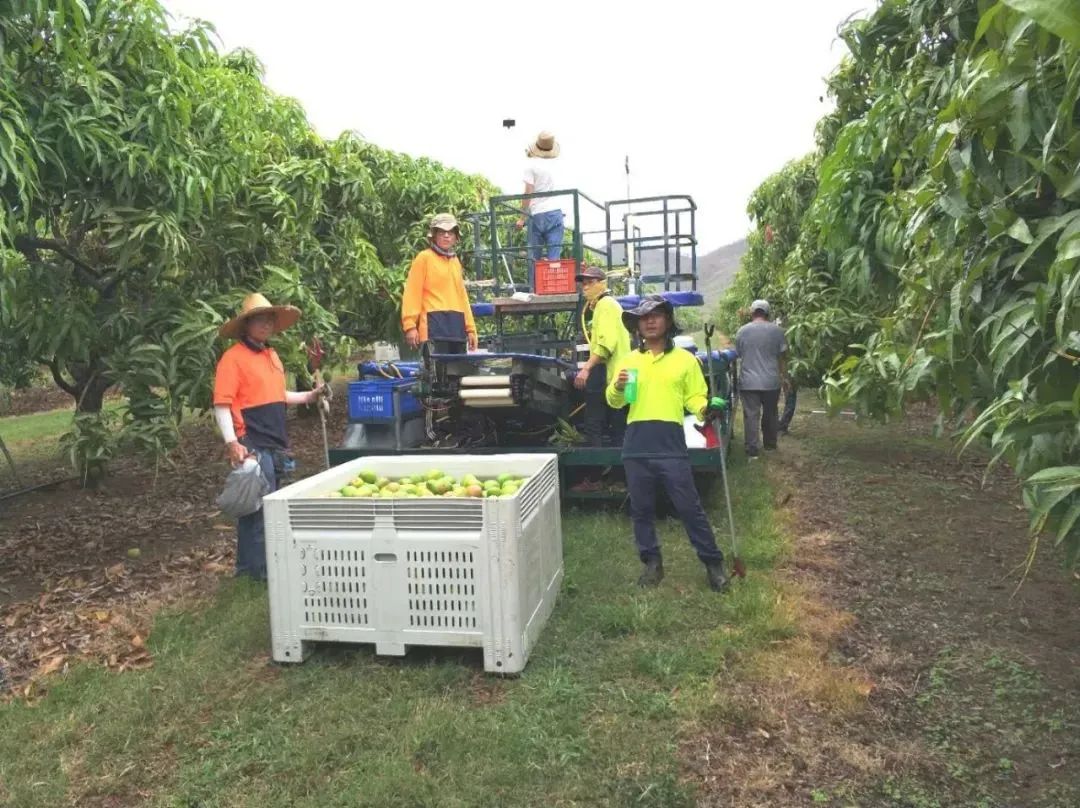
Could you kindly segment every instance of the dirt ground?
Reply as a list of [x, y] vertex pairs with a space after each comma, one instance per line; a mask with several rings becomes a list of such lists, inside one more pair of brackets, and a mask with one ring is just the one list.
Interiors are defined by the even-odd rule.
[[788, 562], [780, 572], [801, 629], [792, 639], [754, 662], [759, 674], [732, 684], [730, 715], [712, 732], [685, 745], [690, 769], [709, 795], [701, 804], [720, 806], [854, 805], [865, 806], [1080, 806], [1080, 587], [1049, 546], [1042, 546], [1030, 573], [1017, 590], [1029, 540], [1018, 488], [1008, 468], [987, 473], [983, 457], [955, 455], [947, 442], [932, 438], [930, 418], [916, 418], [881, 428], [811, 414], [807, 405], [776, 452], [763, 458], [778, 493], [776, 502], [793, 539]]
[[[181, 446], [168, 463], [157, 466], [126, 458], [112, 464], [110, 474], [97, 490], [84, 490], [73, 480], [0, 502], [0, 646], [0, 691], [32, 693], [37, 678], [80, 657], [96, 658], [116, 667], [149, 659], [140, 644], [158, 607], [212, 589], [219, 577], [232, 575], [235, 524], [219, 514], [214, 503], [228, 469], [221, 443], [208, 420], [189, 423]], [[325, 467], [319, 418], [291, 412], [289, 428], [299, 466], [297, 476], [315, 473]], [[24, 485], [67, 478], [72, 474], [59, 457], [19, 466]], [[327, 432], [333, 437], [342, 435], [346, 418], [343, 395], [336, 400]]]

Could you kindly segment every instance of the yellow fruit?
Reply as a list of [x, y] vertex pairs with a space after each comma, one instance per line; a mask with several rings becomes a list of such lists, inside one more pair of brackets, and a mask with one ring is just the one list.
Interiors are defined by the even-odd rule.
[[429, 470], [424, 476], [428, 481], [440, 479], [444, 476], [442, 472], [436, 469]]
[[401, 490], [402, 486], [397, 482], [388, 482], [383, 488], [388, 491], [392, 492], [396, 492]]
[[484, 493], [484, 489], [478, 484], [471, 484], [466, 488], [466, 492], [468, 496], [473, 497], [482, 497]]
[[466, 489], [461, 486], [456, 486], [451, 490], [455, 497], [463, 497], [467, 495]]
[[341, 489], [341, 494], [345, 497], [352, 497], [359, 496], [359, 489], [351, 485], [347, 485]]
[[131, 559], [136, 559], [140, 558], [141, 554], [140, 548], [134, 547], [127, 550], [127, 557]]
[[390, 479], [386, 477], [378, 477], [374, 483], [380, 489], [386, 486], [390, 481]]
[[343, 497], [342, 491], [332, 491], [325, 495], [329, 498], [339, 498]]

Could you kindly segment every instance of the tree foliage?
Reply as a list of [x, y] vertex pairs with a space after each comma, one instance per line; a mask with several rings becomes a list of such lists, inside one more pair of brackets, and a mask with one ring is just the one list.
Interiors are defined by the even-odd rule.
[[[756, 226], [740, 281], [742, 289], [774, 299], [787, 318], [790, 341], [806, 380], [820, 378], [830, 407], [852, 406], [865, 415], [882, 419], [898, 413], [911, 401], [934, 399], [963, 444], [986, 440], [997, 458], [1007, 458], [1023, 481], [1036, 532], [1049, 525], [1074, 565], [1080, 553], [1080, 71], [1080, 6], [1068, 0], [888, 0], [870, 18], [849, 23], [841, 33], [851, 53], [828, 83], [837, 108], [818, 125], [818, 151], [764, 182], [750, 203]], [[731, 316], [733, 299], [721, 306]]]
[[[0, 3], [0, 347], [14, 346], [22, 360], [5, 373], [14, 378], [29, 360], [50, 368], [53, 379], [78, 402], [77, 429], [69, 440], [78, 457], [105, 459], [124, 441], [157, 453], [173, 447], [184, 408], [208, 406], [213, 367], [220, 348], [215, 330], [251, 289], [304, 309], [300, 327], [280, 339], [279, 349], [290, 368], [303, 369], [302, 341], [317, 335], [334, 351], [345, 347], [338, 320], [348, 322], [354, 338], [382, 338], [392, 330], [407, 256], [423, 245], [424, 221], [437, 210], [471, 211], [492, 188], [485, 180], [377, 148], [348, 132], [329, 142], [315, 134], [298, 104], [267, 90], [257, 58], [247, 52], [220, 54], [205, 23], [174, 33], [157, 0], [26, 0]], [[120, 433], [102, 428], [98, 415], [106, 389], [118, 385], [124, 396]]]

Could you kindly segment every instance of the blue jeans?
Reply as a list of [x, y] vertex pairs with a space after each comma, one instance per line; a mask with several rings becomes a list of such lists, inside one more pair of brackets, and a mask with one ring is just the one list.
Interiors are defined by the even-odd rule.
[[[237, 546], [235, 572], [236, 576], [247, 576], [259, 581], [265, 581], [267, 577], [267, 568], [263, 512], [261, 506], [256, 512], [240, 518], [237, 523]], [[273, 453], [269, 450], [257, 448], [253, 450], [260, 464], [261, 471], [269, 482], [271, 492], [276, 490], [278, 486], [273, 457]]]
[[640, 558], [644, 562], [661, 554], [655, 523], [656, 515], [656, 495], [659, 488], [665, 490], [700, 560], [707, 563], [723, 560], [723, 555], [717, 546], [712, 528], [699, 497], [688, 458], [670, 457], [666, 458], [624, 458], [623, 463], [626, 476], [635, 544]]
[[527, 236], [529, 260], [529, 289], [535, 289], [535, 262], [545, 257], [549, 260], [559, 259], [561, 255], [564, 232], [564, 215], [562, 210], [554, 210], [529, 216]]

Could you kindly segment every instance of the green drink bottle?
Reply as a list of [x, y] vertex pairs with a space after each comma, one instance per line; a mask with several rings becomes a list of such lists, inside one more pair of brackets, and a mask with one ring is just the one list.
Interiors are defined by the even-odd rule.
[[628, 378], [624, 388], [624, 398], [627, 403], [635, 403], [638, 391], [638, 373], [637, 369], [627, 369]]

